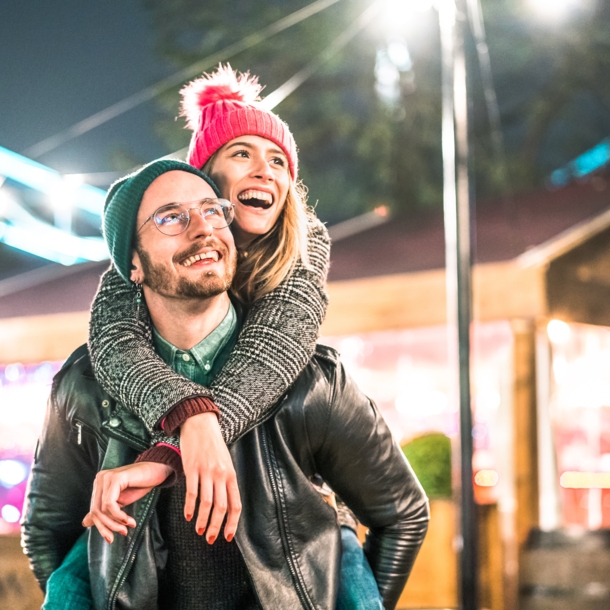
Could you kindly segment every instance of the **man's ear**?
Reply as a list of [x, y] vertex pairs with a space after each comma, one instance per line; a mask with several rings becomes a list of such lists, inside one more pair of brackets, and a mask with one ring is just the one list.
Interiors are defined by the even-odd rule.
[[135, 249], [132, 258], [132, 267], [131, 271], [130, 276], [131, 281], [137, 284], [143, 284], [144, 278], [140, 258], [138, 253]]

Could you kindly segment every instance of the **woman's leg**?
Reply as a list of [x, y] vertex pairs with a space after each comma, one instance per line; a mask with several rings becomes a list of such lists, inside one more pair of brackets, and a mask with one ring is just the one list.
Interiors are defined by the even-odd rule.
[[374, 576], [357, 538], [356, 534], [350, 527], [341, 527], [342, 545], [342, 560], [339, 587], [337, 598], [336, 610], [383, 610], [383, 604]]
[[85, 532], [76, 542], [58, 569], [54, 571], [48, 581], [45, 599], [41, 610], [91, 610], [93, 606], [88, 565], [88, 532]]

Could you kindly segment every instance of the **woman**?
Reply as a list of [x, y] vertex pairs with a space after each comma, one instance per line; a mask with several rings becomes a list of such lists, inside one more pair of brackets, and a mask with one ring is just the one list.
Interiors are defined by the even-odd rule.
[[[191, 83], [183, 91], [183, 112], [193, 133], [188, 156], [189, 163], [204, 170], [217, 184], [223, 196], [235, 205], [235, 219], [232, 226], [239, 254], [238, 269], [231, 292], [249, 308], [249, 313], [232, 356], [208, 390], [171, 371], [156, 354], [150, 341], [150, 330], [144, 306], [134, 308], [134, 292], [113, 269], [105, 275], [92, 309], [90, 352], [98, 380], [110, 394], [144, 420], [156, 441], [137, 461], [161, 461], [181, 470], [177, 439], [169, 438], [194, 414], [220, 410], [220, 426], [224, 440], [229, 445], [270, 415], [273, 406], [312, 356], [327, 302], [325, 290], [330, 245], [326, 229], [305, 206], [304, 193], [297, 181], [297, 154], [295, 142], [286, 124], [259, 104], [260, 85], [246, 74], [236, 75], [228, 66]], [[337, 608], [381, 608], [381, 600], [375, 582], [352, 528], [342, 527], [344, 552]], [[86, 581], [86, 549], [83, 542], [76, 545], [64, 564], [49, 580], [47, 608], [60, 608], [53, 596], [59, 596], [63, 575], [74, 575], [80, 565], [82, 579]], [[184, 512], [191, 516], [195, 501]]]

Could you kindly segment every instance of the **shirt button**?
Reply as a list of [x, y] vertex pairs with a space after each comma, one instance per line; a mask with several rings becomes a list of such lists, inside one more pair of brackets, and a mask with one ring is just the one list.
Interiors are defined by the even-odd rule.
[[188, 353], [187, 355], [186, 353], [182, 355], [182, 359], [186, 362], [190, 361], [190, 357]]
[[204, 369], [207, 371], [209, 371], [211, 367], [210, 363], [209, 362], [204, 365]]

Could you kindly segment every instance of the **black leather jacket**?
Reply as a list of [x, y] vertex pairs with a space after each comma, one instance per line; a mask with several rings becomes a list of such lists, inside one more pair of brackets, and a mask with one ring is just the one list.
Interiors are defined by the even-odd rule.
[[[244, 506], [236, 537], [262, 608], [334, 610], [341, 555], [340, 533], [334, 512], [310, 483], [313, 476], [321, 475], [370, 530], [364, 548], [387, 609], [395, 607], [427, 530], [429, 512], [427, 499], [415, 476], [374, 405], [363, 395], [345, 372], [334, 351], [321, 345], [310, 363], [275, 408], [271, 417], [231, 446]], [[93, 375], [85, 345], [71, 356], [54, 380], [44, 429], [36, 453], [27, 497], [23, 529], [23, 545], [42, 588], [82, 532], [81, 521], [87, 512], [96, 471], [132, 462], [150, 441], [142, 423], [103, 392]], [[167, 562], [154, 508], [160, 491], [156, 489], [127, 509], [138, 524], [126, 538], [118, 536], [108, 545], [93, 527], [89, 535], [89, 565], [95, 610], [154, 610], [157, 606], [157, 575]]]

